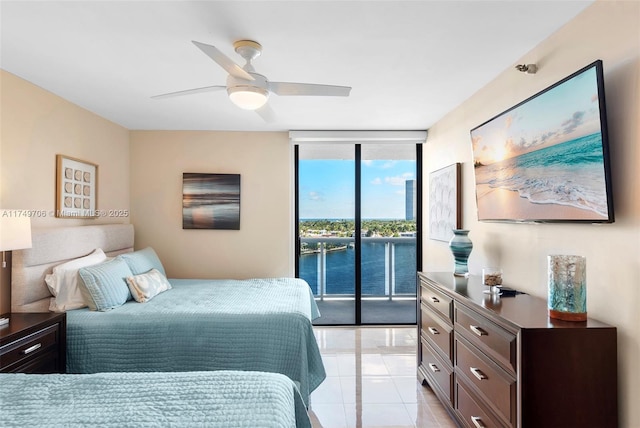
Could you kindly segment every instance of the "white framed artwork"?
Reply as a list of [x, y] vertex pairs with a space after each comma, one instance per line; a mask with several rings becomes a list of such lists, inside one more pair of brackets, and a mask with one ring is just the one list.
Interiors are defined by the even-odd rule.
[[62, 155], [56, 155], [57, 164], [56, 183], [56, 211], [55, 216], [61, 218], [92, 218], [97, 217], [97, 193], [98, 165], [78, 159]]
[[452, 229], [461, 229], [461, 199], [460, 185], [461, 163], [456, 163], [430, 173], [429, 182], [429, 238], [448, 242], [453, 236]]

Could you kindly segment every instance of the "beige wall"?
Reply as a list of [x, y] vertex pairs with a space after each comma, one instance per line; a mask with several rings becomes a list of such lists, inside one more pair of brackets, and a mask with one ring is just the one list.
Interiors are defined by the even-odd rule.
[[[287, 133], [227, 132], [211, 132], [131, 131], [131, 196], [132, 222], [136, 227], [136, 249], [151, 245], [160, 256], [170, 277], [216, 278], [238, 278], [284, 276], [293, 275], [292, 236], [292, 157]], [[210, 173], [229, 173], [241, 175], [241, 230], [182, 230], [182, 176], [183, 172]]]
[[[640, 39], [640, 2], [597, 2], [536, 48], [519, 59], [516, 63], [537, 63], [540, 69], [536, 75], [525, 75], [510, 68], [430, 128], [424, 152], [424, 174], [455, 162], [462, 162], [463, 227], [469, 230], [474, 247], [469, 260], [470, 272], [479, 274], [483, 266], [496, 265], [503, 267], [507, 285], [547, 299], [546, 256], [553, 253], [583, 255], [587, 257], [588, 307], [589, 315], [618, 327], [619, 381], [621, 427], [640, 427], [640, 408], [637, 404], [640, 393], [640, 371], [636, 370], [640, 357], [640, 287], [638, 283], [640, 272], [640, 163]], [[471, 147], [469, 130], [597, 59], [603, 59], [605, 77], [616, 222], [610, 225], [560, 224], [537, 225], [482, 223], [477, 222]], [[424, 270], [451, 270], [453, 261], [446, 243], [424, 239]], [[424, 196], [425, 208], [429, 203], [427, 191]]]
[[[7, 209], [37, 210], [46, 212], [45, 217], [32, 217], [32, 228], [44, 227], [118, 222], [127, 224], [130, 218], [56, 219], [51, 211], [55, 210], [55, 182], [56, 154], [62, 154], [99, 164], [98, 193], [98, 209], [129, 209], [129, 131], [90, 112], [5, 71], [0, 69], [0, 208]], [[0, 312], [8, 312], [10, 305], [8, 277], [4, 271], [0, 278]]]

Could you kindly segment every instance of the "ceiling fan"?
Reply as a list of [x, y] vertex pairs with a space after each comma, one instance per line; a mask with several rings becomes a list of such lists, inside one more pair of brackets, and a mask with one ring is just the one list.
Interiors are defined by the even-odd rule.
[[234, 43], [234, 48], [237, 53], [246, 60], [245, 66], [241, 67], [214, 46], [195, 41], [191, 42], [230, 74], [227, 78], [226, 86], [218, 85], [204, 87], [174, 92], [153, 96], [154, 99], [173, 97], [226, 89], [231, 101], [239, 107], [248, 110], [254, 110], [268, 122], [273, 121], [273, 113], [266, 103], [271, 92], [281, 96], [349, 96], [352, 87], [317, 84], [282, 82], [271, 82], [263, 75], [256, 73], [251, 61], [261, 55], [262, 47], [258, 42], [250, 40], [239, 40]]

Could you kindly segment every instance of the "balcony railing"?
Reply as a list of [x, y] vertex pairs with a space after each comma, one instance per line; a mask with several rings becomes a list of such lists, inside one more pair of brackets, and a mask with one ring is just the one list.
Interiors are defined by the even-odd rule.
[[[362, 246], [372, 243], [384, 243], [384, 259], [379, 262], [384, 264], [384, 291], [381, 287], [373, 293], [363, 293], [363, 298], [380, 299], [399, 299], [416, 298], [416, 284], [415, 280], [416, 274], [415, 251], [416, 237], [362, 237]], [[305, 278], [311, 283], [316, 299], [354, 298], [354, 291], [349, 292], [343, 291], [337, 293], [327, 293], [327, 272], [333, 267], [327, 265], [327, 254], [333, 251], [343, 251], [353, 247], [355, 243], [354, 237], [301, 237], [300, 241], [303, 257], [316, 257], [316, 267], [315, 278]], [[410, 287], [404, 286], [402, 291], [397, 289], [398, 263], [396, 245], [411, 246], [413, 257], [408, 257], [406, 250], [403, 257], [408, 259], [401, 260], [403, 269], [407, 271], [402, 274], [405, 281], [411, 282]], [[363, 290], [364, 288], [365, 277], [363, 273]]]

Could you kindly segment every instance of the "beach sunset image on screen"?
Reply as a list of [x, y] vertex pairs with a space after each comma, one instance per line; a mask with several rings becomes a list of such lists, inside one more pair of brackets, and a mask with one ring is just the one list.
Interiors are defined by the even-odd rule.
[[597, 62], [479, 126], [471, 131], [478, 212], [478, 219], [489, 221], [580, 221], [607, 222], [613, 220], [609, 188], [606, 131], [601, 77]]

